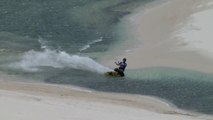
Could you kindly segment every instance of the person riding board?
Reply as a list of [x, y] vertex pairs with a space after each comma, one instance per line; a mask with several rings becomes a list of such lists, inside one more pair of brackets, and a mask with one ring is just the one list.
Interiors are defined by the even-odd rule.
[[114, 71], [118, 72], [119, 75], [123, 77], [124, 76], [124, 72], [127, 65], [126, 61], [126, 57], [125, 59], [124, 57], [122, 62], [115, 63], [117, 62], [114, 63], [118, 66], [120, 67], [114, 69]]

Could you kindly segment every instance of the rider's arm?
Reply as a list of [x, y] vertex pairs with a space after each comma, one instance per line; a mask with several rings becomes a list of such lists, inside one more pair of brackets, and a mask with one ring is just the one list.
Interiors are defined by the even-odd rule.
[[115, 62], [115, 63], [118, 67], [120, 64], [120, 62]]

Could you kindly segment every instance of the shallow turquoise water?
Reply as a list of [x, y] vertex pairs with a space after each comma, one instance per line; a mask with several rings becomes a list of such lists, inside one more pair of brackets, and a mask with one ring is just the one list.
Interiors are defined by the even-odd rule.
[[154, 68], [135, 70], [127, 70], [126, 78], [109, 78], [102, 75], [103, 72], [110, 69], [96, 62], [96, 60], [104, 55], [103, 53], [109, 49], [111, 45], [115, 44], [118, 41], [123, 42], [117, 39], [117, 31], [116, 27], [120, 22], [121, 18], [126, 15], [131, 13], [132, 10], [137, 7], [153, 0], [59, 0], [0, 0], [0, 72], [5, 75], [19, 78], [27, 80], [42, 81], [49, 83], [60, 84], [70, 84], [94, 89], [99, 91], [116, 92], [138, 94], [155, 96], [163, 98], [173, 103], [181, 108], [211, 114], [213, 114], [213, 75], [192, 71], [182, 69], [168, 68]]

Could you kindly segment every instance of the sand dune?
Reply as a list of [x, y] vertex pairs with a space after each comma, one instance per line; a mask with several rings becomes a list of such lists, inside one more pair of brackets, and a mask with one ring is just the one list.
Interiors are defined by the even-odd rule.
[[7, 120], [17, 119], [26, 120], [45, 120], [49, 119], [54, 120], [100, 120], [98, 119], [107, 120], [148, 120], [146, 119], [153, 120], [200, 120], [209, 117], [205, 116], [205, 117], [194, 113], [190, 113], [176, 109], [171, 107], [166, 103], [151, 97], [133, 95], [119, 94], [101, 93], [83, 89], [82, 88], [62, 86], [58, 85], [47, 85], [43, 84], [27, 83], [6, 82], [1, 81], [0, 88], [0, 107], [1, 105], [0, 114], [0, 119]]
[[[195, 113], [188, 112], [177, 109], [158, 99], [146, 96], [110, 93], [104, 93], [71, 86], [50, 85], [44, 84], [14, 82], [4, 81], [0, 81], [0, 119], [5, 120], [212, 120], [213, 116], [207, 116]], [[136, 13], [125, 18], [126, 22], [128, 24], [130, 36], [134, 37], [136, 41], [143, 42], [139, 45], [135, 44], [130, 44], [127, 40], [124, 44], [128, 45], [131, 48], [136, 47], [130, 52], [125, 53], [118, 57], [127, 57], [130, 62], [128, 67], [133, 69], [138, 68], [162, 66], [184, 68], [201, 71], [210, 72], [213, 70], [213, 64], [212, 60], [205, 57], [196, 51], [188, 51], [181, 49], [185, 44], [180, 43], [179, 38], [172, 36], [175, 31], [179, 30], [187, 21], [188, 16], [201, 10], [208, 9], [212, 6], [209, 2], [206, 7], [202, 5], [208, 2], [208, 0], [173, 0], [150, 8], [144, 11], [139, 9]], [[110, 65], [115, 61], [113, 60], [103, 63]]]
[[[154, 7], [149, 7], [146, 9], [142, 8], [135, 11], [135, 13], [128, 16], [123, 19], [123, 27], [128, 28], [126, 32], [127, 36], [124, 43], [120, 43], [114, 47], [113, 51], [121, 46], [125, 46], [121, 50], [114, 54], [114, 56], [106, 56], [109, 58], [104, 58], [103, 62], [105, 64], [111, 67], [113, 62], [125, 56], [128, 60], [128, 69], [142, 68], [151, 67], [170, 67], [181, 68], [203, 72], [212, 73], [213, 69], [213, 62], [211, 57], [208, 57], [213, 55], [212, 52], [204, 51], [202, 49], [198, 49], [202, 46], [202, 48], [207, 48], [211, 42], [209, 42], [212, 37], [211, 34], [207, 34], [210, 35], [205, 37], [203, 33], [211, 28], [211, 23], [205, 23], [211, 21], [212, 17], [212, 13], [211, 13], [213, 6], [211, 3], [211, 0], [170, 0], [172, 1], [165, 2], [159, 5], [154, 5]], [[199, 44], [196, 40], [192, 40], [194, 35], [189, 31], [193, 31], [195, 29], [189, 29], [186, 31], [182, 30], [186, 27], [191, 25], [189, 24], [199, 24], [197, 29], [200, 29], [195, 33], [198, 39], [204, 37]], [[197, 15], [197, 13], [202, 11], [206, 11], [205, 15]], [[194, 19], [199, 20], [199, 22], [193, 23]], [[112, 59], [108, 61], [104, 61], [104, 60], [108, 59]], [[212, 47], [208, 47], [208, 49], [212, 49]], [[204, 25], [200, 24], [204, 22]], [[194, 18], [191, 17], [194, 16]]]

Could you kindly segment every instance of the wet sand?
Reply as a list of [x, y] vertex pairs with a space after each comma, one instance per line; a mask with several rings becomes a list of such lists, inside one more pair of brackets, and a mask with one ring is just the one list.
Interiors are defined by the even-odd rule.
[[167, 104], [167, 103], [152, 97], [135, 95], [108, 93], [97, 92], [76, 87], [57, 85], [53, 85], [30, 83], [25, 83], [4, 81], [0, 81], [0, 103], [1, 107], [0, 112], [0, 118], [6, 120], [16, 119], [29, 120], [44, 120], [48, 119], [55, 120], [94, 120], [98, 119], [107, 120], [115, 120], [119, 119], [126, 120], [147, 120], [145, 119], [154, 120], [173, 120], [171, 119], [180, 120], [198, 120], [210, 118], [210, 117], [184, 111], [174, 108]]
[[199, 71], [209, 73], [213, 73], [213, 60], [209, 57], [202, 54], [196, 48], [192, 49], [186, 49], [186, 47], [189, 43], [184, 42], [181, 38], [176, 36], [177, 32], [189, 22], [189, 17], [194, 13], [208, 9], [213, 8], [212, 4], [206, 7], [204, 5], [211, 1], [209, 0], [172, 0], [168, 2], [164, 2], [160, 5], [155, 5], [154, 7], [150, 7], [144, 10], [144, 8], [135, 10], [135, 13], [128, 16], [123, 19], [124, 27], [127, 28], [126, 33], [128, 37], [123, 43], [120, 43], [112, 48], [112, 51], [116, 51], [115, 49], [119, 48], [120, 45], [126, 47], [120, 48], [120, 51], [116, 52], [112, 55], [108, 55], [101, 60], [106, 66], [114, 67], [114, 61], [120, 60], [124, 57], [126, 57], [128, 61], [128, 69], [137, 69], [153, 67], [162, 67], [181, 68], [195, 71]]
[[[20, 119], [23, 120], [81, 120], [154, 120], [211, 120], [213, 116], [207, 116], [196, 113], [180, 110], [159, 99], [146, 96], [124, 94], [108, 93], [98, 92], [77, 87], [71, 86], [53, 85], [47, 84], [14, 82], [6, 80], [0, 80], [0, 118], [4, 120]], [[183, 22], [190, 13], [196, 11], [188, 7], [196, 6], [200, 0], [174, 0], [167, 3], [163, 3], [147, 10], [145, 12], [138, 9], [136, 13], [125, 18], [129, 24], [129, 33], [142, 43], [141, 45], [133, 44], [128, 44], [128, 40], [123, 44], [127, 44], [131, 47], [135, 46], [136, 49], [131, 50], [130, 52], [124, 53], [119, 57], [127, 57], [129, 62], [128, 67], [130, 69], [149, 67], [165, 66], [170, 67], [178, 67], [209, 72], [213, 69], [212, 65], [212, 61], [202, 56], [198, 53], [193, 51], [183, 51], [179, 48], [180, 44], [167, 33], [174, 33], [176, 24]], [[104, 63], [111, 65], [112, 60]]]

